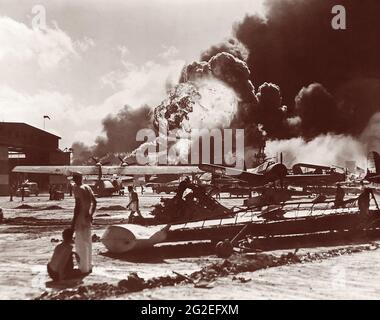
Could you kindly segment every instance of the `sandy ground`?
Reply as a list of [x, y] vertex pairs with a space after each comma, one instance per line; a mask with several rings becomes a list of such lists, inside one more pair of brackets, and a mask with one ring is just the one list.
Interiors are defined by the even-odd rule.
[[[249, 282], [243, 283], [239, 280], [233, 280], [233, 276], [219, 278], [211, 289], [197, 289], [190, 285], [183, 285], [145, 290], [141, 292], [127, 294], [117, 298], [126, 299], [290, 299], [294, 298], [309, 299], [325, 299], [332, 298], [343, 299], [380, 298], [380, 277], [378, 268], [380, 257], [380, 250], [357, 253], [317, 262], [277, 267], [238, 275]], [[18, 197], [11, 203], [7, 197], [0, 197], [0, 206], [4, 212], [6, 223], [0, 225], [0, 299], [32, 299], [46, 291], [50, 292], [64, 289], [52, 284], [47, 275], [46, 266], [56, 244], [52, 239], [60, 239], [62, 230], [68, 225], [72, 215], [74, 200], [69, 197], [62, 201], [48, 201], [48, 195], [27, 198], [23, 204]], [[130, 272], [137, 272], [139, 276], [145, 279], [167, 275], [173, 275], [172, 271], [189, 274], [213, 262], [222, 260], [213, 255], [205, 256], [192, 256], [191, 252], [183, 252], [175, 257], [166, 256], [162, 258], [147, 256], [136, 260], [132, 257], [115, 258], [108, 256], [102, 243], [96, 242], [93, 246], [93, 273], [72, 286], [87, 285], [106, 282], [115, 285], [122, 279], [126, 278]], [[123, 210], [115, 211], [98, 211], [98, 216], [95, 220], [93, 233], [101, 236], [107, 225], [121, 222], [129, 215]], [[154, 204], [158, 203], [160, 197], [148, 192], [140, 200], [143, 213], [148, 214]], [[126, 205], [127, 197], [114, 197], [106, 199], [99, 198], [98, 208], [114, 205]], [[222, 199], [222, 203], [229, 207], [242, 204], [243, 198], [233, 199]], [[299, 252], [315, 252], [326, 250], [326, 248], [305, 248]], [[22, 204], [31, 205], [32, 209], [14, 209]], [[58, 206], [62, 208], [43, 210], [50, 206]]]
[[[249, 300], [268, 299], [380, 299], [380, 271], [378, 267], [380, 260], [380, 251], [368, 251], [346, 256], [335, 257], [328, 260], [265, 269], [233, 276], [218, 278], [210, 289], [202, 289], [189, 285], [179, 287], [163, 287], [117, 297], [117, 299], [177, 299], [181, 300], [204, 299], [213, 299], [217, 300], [230, 299], [245, 299]], [[316, 248], [317, 252], [323, 248]]]

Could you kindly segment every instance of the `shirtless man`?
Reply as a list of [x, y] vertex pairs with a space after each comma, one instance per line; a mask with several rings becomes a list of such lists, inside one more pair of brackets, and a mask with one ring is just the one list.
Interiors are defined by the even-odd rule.
[[77, 253], [73, 252], [72, 240], [73, 234], [73, 229], [65, 229], [62, 234], [63, 238], [63, 242], [57, 245], [54, 251], [54, 253], [50, 261], [47, 266], [47, 270], [49, 275], [54, 281], [58, 281], [73, 278], [80, 275], [80, 273], [78, 269], [74, 269], [73, 256], [75, 256], [79, 262], [79, 259]]
[[72, 229], [75, 230], [75, 250], [80, 257], [79, 268], [82, 273], [88, 273], [92, 271], [92, 243], [91, 230], [93, 215], [96, 209], [97, 202], [91, 189], [88, 185], [83, 184], [81, 173], [75, 172], [73, 175], [73, 181], [76, 183], [73, 187], [73, 192], [75, 200], [74, 216], [72, 222]]

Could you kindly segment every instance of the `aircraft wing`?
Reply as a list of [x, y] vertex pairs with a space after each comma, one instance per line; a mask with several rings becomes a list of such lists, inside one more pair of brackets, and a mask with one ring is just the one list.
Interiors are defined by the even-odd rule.
[[94, 175], [98, 174], [99, 169], [95, 166], [17, 166], [11, 171], [17, 173], [28, 173], [47, 174], [64, 175], [68, 176], [72, 174], [72, 172], [80, 172], [84, 175]]
[[307, 163], [297, 163], [292, 166], [294, 167], [306, 168], [313, 169], [320, 169], [327, 170], [331, 168], [331, 167], [323, 165], [318, 165]]
[[[183, 174], [203, 173], [197, 166], [128, 166], [124, 167], [114, 166], [102, 166], [102, 174], [105, 175], [114, 175], [112, 174], [131, 176], [138, 175]], [[96, 166], [16, 166], [12, 171], [16, 173], [29, 173], [50, 174], [70, 176], [73, 172], [79, 172], [85, 175], [97, 175], [100, 169]]]
[[218, 175], [235, 176], [241, 175], [241, 174], [245, 172], [242, 170], [224, 166], [211, 164], [201, 164], [198, 166], [201, 171], [207, 172]]
[[151, 166], [147, 165], [145, 166], [128, 166], [120, 168], [120, 167], [116, 169], [116, 173], [120, 175], [149, 175], [172, 174], [196, 174], [204, 172], [196, 166]]
[[246, 171], [239, 169], [218, 165], [208, 164], [202, 164], [198, 166], [200, 170], [214, 174], [224, 176], [229, 176], [246, 182], [252, 186], [261, 186], [267, 183], [265, 180], [263, 175]]
[[313, 185], [314, 184], [326, 184], [340, 182], [345, 181], [345, 175], [343, 174], [335, 173], [333, 174], [292, 174], [288, 175], [284, 178], [284, 182], [287, 183], [294, 184], [298, 184], [302, 185], [307, 184]]
[[368, 177], [366, 179], [366, 177], [363, 179], [370, 181], [370, 182], [374, 182], [377, 183], [377, 181], [380, 181], [380, 175], [376, 175]]

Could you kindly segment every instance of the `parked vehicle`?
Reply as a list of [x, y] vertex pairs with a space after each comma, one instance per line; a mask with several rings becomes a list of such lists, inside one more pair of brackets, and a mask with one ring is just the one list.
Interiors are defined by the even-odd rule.
[[171, 183], [162, 183], [164, 184], [156, 183], [148, 184], [147, 187], [151, 187], [154, 192], [158, 194], [163, 193], [169, 194], [172, 192], [176, 192], [178, 187], [178, 181]]
[[24, 189], [24, 197], [28, 197], [33, 194], [36, 196], [40, 195], [39, 194], [39, 190], [38, 185], [36, 182], [26, 182], [22, 184], [21, 185], [16, 191], [16, 196], [21, 197], [22, 195], [22, 189]]

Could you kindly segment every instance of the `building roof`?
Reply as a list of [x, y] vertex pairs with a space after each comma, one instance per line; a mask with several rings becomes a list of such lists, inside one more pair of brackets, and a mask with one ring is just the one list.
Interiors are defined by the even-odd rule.
[[4, 125], [7, 126], [22, 126], [31, 128], [34, 130], [38, 131], [43, 134], [47, 134], [55, 137], [59, 139], [61, 139], [61, 137], [57, 135], [33, 126], [26, 123], [20, 122], [0, 122], [0, 127]]

